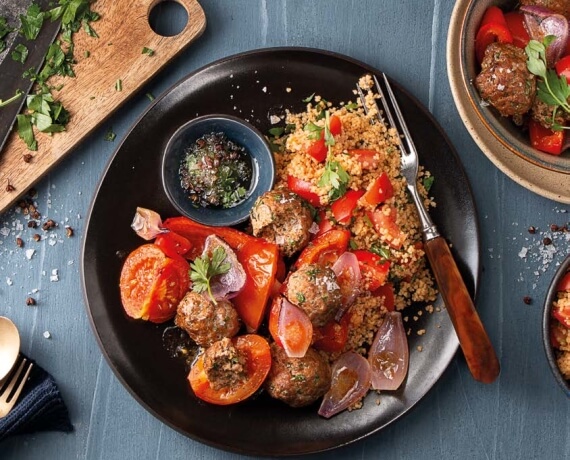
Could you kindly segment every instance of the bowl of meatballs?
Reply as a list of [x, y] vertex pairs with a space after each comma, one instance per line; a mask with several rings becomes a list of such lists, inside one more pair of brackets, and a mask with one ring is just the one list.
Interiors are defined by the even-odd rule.
[[[570, 88], [570, 43], [569, 38], [570, 0], [461, 0], [456, 3], [449, 34], [449, 42], [461, 49], [461, 59], [451, 61], [449, 70], [452, 91], [457, 103], [470, 106], [480, 122], [476, 127], [465, 122], [475, 140], [482, 139], [493, 140], [497, 148], [503, 148], [534, 165], [560, 174], [570, 174]], [[448, 48], [448, 54], [456, 52]]]

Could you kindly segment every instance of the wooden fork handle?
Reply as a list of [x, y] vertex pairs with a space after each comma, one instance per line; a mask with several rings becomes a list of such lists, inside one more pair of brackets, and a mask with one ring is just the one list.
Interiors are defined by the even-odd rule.
[[470, 371], [475, 379], [484, 383], [492, 383], [500, 373], [500, 366], [493, 347], [476, 310], [445, 239], [440, 236], [424, 242], [424, 248], [429, 260], [441, 294], [454, 327]]

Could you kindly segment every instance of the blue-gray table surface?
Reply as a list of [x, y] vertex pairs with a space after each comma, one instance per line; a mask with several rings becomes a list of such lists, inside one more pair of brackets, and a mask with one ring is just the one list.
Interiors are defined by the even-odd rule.
[[[502, 371], [496, 382], [487, 386], [474, 381], [459, 353], [438, 382], [409, 414], [376, 434], [348, 446], [310, 458], [411, 459], [415, 458], [474, 459], [569, 458], [570, 442], [568, 400], [552, 378], [543, 351], [541, 335], [542, 304], [551, 275], [570, 247], [556, 235], [550, 248], [543, 247], [543, 237], [551, 237], [550, 224], [567, 225], [570, 207], [535, 195], [506, 177], [480, 151], [463, 125], [454, 104], [447, 77], [445, 52], [448, 27], [454, 3], [450, 0], [351, 0], [201, 0], [209, 22], [204, 35], [167, 67], [40, 183], [36, 200], [43, 217], [55, 220], [60, 226], [39, 244], [31, 240], [24, 217], [14, 208], [0, 216], [0, 314], [14, 319], [22, 336], [22, 350], [55, 376], [70, 412], [75, 431], [70, 434], [48, 432], [16, 437], [0, 443], [0, 459], [103, 459], [160, 458], [233, 459], [241, 456], [200, 444], [167, 427], [141, 407], [120, 384], [103, 357], [89, 324], [80, 283], [80, 252], [87, 211], [105, 167], [120, 139], [150, 103], [144, 93], [159, 95], [189, 73], [217, 59], [240, 52], [271, 46], [308, 46], [342, 53], [381, 69], [404, 86], [428, 108], [442, 126], [458, 152], [472, 187], [479, 215], [482, 270], [476, 305], [501, 361]], [[114, 143], [103, 139], [110, 128], [118, 135]], [[25, 248], [17, 248], [15, 238], [23, 233]], [[75, 236], [67, 238], [64, 226], [72, 226]], [[26, 297], [35, 297], [37, 306], [26, 306]], [[531, 226], [538, 228], [534, 235], [526, 230]], [[529, 305], [523, 301], [525, 295], [533, 299]]]

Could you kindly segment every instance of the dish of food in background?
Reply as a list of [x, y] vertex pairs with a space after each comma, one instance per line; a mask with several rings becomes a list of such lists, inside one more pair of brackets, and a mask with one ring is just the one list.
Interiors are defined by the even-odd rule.
[[[189, 113], [199, 115], [205, 112], [234, 113], [251, 122], [265, 133], [284, 121], [285, 109], [302, 112], [306, 104], [302, 100], [312, 93], [319, 93], [325, 100], [343, 101], [354, 100], [353, 85], [363, 74], [376, 72], [367, 65], [332, 53], [307, 49], [284, 48], [256, 51], [224, 59], [199, 70], [177, 85], [155, 103], [130, 131], [109, 165], [91, 209], [83, 254], [83, 279], [89, 314], [97, 339], [114, 372], [136, 399], [161, 420], [190, 437], [222, 449], [255, 455], [279, 455], [315, 452], [342, 446], [378, 431], [404, 414], [424, 396], [439, 378], [455, 355], [458, 345], [453, 327], [438, 297], [432, 313], [416, 307], [405, 324], [410, 350], [410, 371], [404, 385], [392, 394], [369, 394], [361, 410], [341, 413], [328, 420], [318, 416], [314, 407], [291, 408], [268, 397], [254, 397], [243, 403], [225, 407], [218, 407], [203, 403], [194, 397], [186, 381], [186, 372], [162, 345], [165, 326], [130, 321], [125, 317], [118, 293], [117, 282], [125, 256], [142, 243], [130, 226], [136, 206], [151, 208], [166, 217], [179, 214], [165, 195], [151, 187], [144, 187], [160, 180], [160, 155], [172, 134], [187, 121]], [[422, 140], [420, 151], [421, 163], [436, 177], [430, 193], [438, 204], [431, 214], [439, 228], [448, 235], [470, 293], [474, 294], [479, 268], [479, 244], [476, 215], [469, 185], [456, 155], [445, 136], [426, 110], [397, 85], [396, 96], [416, 138]], [[226, 426], [224, 438], [219, 437], [219, 426]], [[143, 151], [157, 154], [140, 155]]]
[[570, 204], [570, 151], [558, 156], [547, 154], [531, 148], [527, 135], [508, 119], [500, 116], [489, 106], [482, 107], [479, 94], [474, 84], [477, 71], [475, 46], [476, 36], [484, 14], [489, 6], [496, 5], [507, 11], [513, 10], [516, 3], [511, 1], [493, 2], [489, 1], [459, 0], [455, 5], [449, 26], [447, 48], [448, 75], [453, 96], [462, 120], [474, 140], [489, 159], [503, 172], [512, 179], [529, 190], [551, 199]]
[[235, 225], [245, 221], [253, 204], [258, 197], [272, 188], [274, 181], [274, 160], [268, 143], [264, 137], [255, 127], [243, 120], [234, 116], [216, 114], [206, 115], [190, 120], [176, 131], [168, 142], [164, 151], [162, 167], [162, 181], [165, 192], [175, 207], [184, 215], [206, 225], [227, 226]]
[[557, 270], [547, 292], [543, 314], [543, 342], [548, 362], [555, 379], [562, 388], [568, 397], [570, 397], [570, 255], [565, 259]]

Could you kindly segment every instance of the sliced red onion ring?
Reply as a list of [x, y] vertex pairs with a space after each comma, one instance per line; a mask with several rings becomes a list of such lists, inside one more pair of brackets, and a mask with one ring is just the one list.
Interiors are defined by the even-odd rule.
[[353, 303], [355, 299], [360, 292], [361, 278], [362, 280], [361, 273], [358, 261], [354, 253], [348, 252], [344, 252], [331, 267], [335, 273], [337, 278], [337, 282], [340, 288], [342, 306], [336, 315], [336, 320], [339, 321], [340, 319]]
[[346, 409], [361, 399], [369, 391], [371, 380], [371, 372], [369, 362], [362, 356], [354, 352], [347, 352], [340, 356], [334, 364], [332, 368], [332, 381], [330, 389], [325, 395], [319, 409], [318, 414], [326, 418], [329, 418], [338, 413]]
[[287, 299], [283, 298], [279, 315], [277, 330], [277, 334], [282, 345], [288, 357], [293, 358], [300, 358], [304, 357], [311, 343], [313, 335], [313, 326], [307, 314], [301, 309], [289, 302]]
[[161, 233], [166, 233], [170, 231], [162, 227], [162, 221], [160, 215], [154, 211], [145, 208], [137, 207], [136, 212], [131, 227], [137, 234], [137, 235], [146, 240], [151, 240]]
[[400, 312], [388, 312], [375, 337], [369, 351], [368, 360], [370, 364], [372, 375], [371, 385], [374, 390], [395, 390], [400, 386], [407, 374], [409, 359], [409, 353], [407, 340]]
[[236, 255], [232, 248], [228, 245], [220, 238], [214, 235], [209, 235], [206, 239], [204, 246], [203, 255], [210, 255], [216, 247], [222, 247], [226, 255], [224, 262], [230, 264], [230, 270], [223, 275], [212, 278], [210, 285], [213, 297], [217, 300], [224, 299], [229, 299], [236, 296], [240, 292], [244, 286], [246, 281], [246, 274], [244, 268], [238, 260]]
[[564, 53], [566, 48], [569, 32], [568, 20], [564, 16], [557, 14], [546, 8], [538, 6], [521, 6], [519, 10], [524, 13], [526, 26], [532, 39], [542, 42], [546, 36], [552, 35], [557, 38], [547, 47], [546, 52], [547, 67], [553, 67]]

